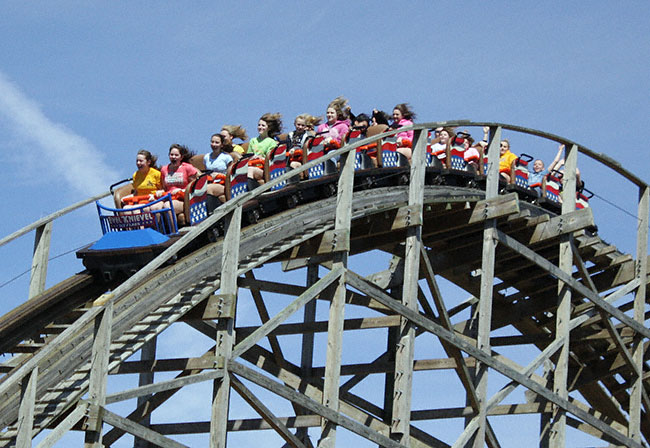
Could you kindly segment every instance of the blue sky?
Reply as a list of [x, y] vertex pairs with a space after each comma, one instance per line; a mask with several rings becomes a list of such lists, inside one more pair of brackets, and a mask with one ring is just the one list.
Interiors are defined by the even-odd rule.
[[[243, 124], [253, 137], [257, 120], [264, 112], [282, 112], [287, 131], [298, 113], [324, 114], [327, 103], [339, 94], [349, 98], [354, 113], [369, 112], [374, 106], [388, 111], [397, 103], [410, 102], [421, 122], [463, 118], [516, 124], [555, 133], [613, 157], [648, 182], [644, 129], [650, 129], [650, 106], [648, 91], [650, 48], [650, 5], [647, 1], [613, 2], [430, 2], [232, 2], [106, 2], [90, 1], [26, 2], [0, 1], [0, 148], [4, 161], [4, 211], [0, 229], [1, 238], [41, 217], [104, 189], [109, 183], [132, 175], [136, 150], [147, 148], [164, 160], [171, 142], [185, 143], [198, 153], [209, 151], [209, 137], [224, 124]], [[54, 226], [52, 255], [58, 255], [97, 239], [100, 233], [94, 210], [88, 207]], [[579, 160], [584, 179], [593, 192], [635, 214], [636, 192], [595, 164]], [[592, 203], [602, 236], [627, 251], [634, 251], [635, 221], [596, 197]], [[0, 285], [29, 268], [31, 236], [0, 248]], [[511, 135], [514, 153], [528, 152], [550, 163], [557, 147], [550, 142]], [[26, 298], [27, 280], [25, 276], [0, 289], [0, 309], [3, 313]], [[83, 267], [70, 255], [51, 263], [48, 285], [54, 284]]]

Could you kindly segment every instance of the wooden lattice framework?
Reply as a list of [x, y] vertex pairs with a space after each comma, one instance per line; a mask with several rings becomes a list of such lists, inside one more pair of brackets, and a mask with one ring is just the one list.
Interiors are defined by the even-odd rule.
[[[135, 445], [183, 446], [171, 434], [204, 433], [211, 447], [225, 447], [229, 434], [239, 428], [273, 429], [290, 447], [312, 446], [307, 427], [320, 427], [317, 446], [334, 448], [340, 427], [381, 446], [451, 446], [433, 433], [418, 428], [417, 421], [441, 418], [466, 418], [453, 446], [501, 446], [490, 415], [540, 414], [540, 446], [565, 447], [567, 424], [617, 445], [645, 447], [649, 434], [646, 351], [650, 330], [646, 329], [647, 273], [648, 186], [613, 161], [558, 136], [498, 123], [451, 122], [416, 125], [409, 186], [353, 192], [354, 160], [347, 155], [370, 138], [327, 155], [341, 158], [337, 197], [293, 209], [242, 230], [242, 204], [290, 177], [284, 176], [228, 203], [142, 270], [108, 294], [98, 295], [95, 281], [79, 275], [48, 291], [43, 291], [52, 221], [64, 210], [0, 241], [0, 245], [36, 228], [30, 310], [6, 315], [0, 326], [7, 336], [2, 351], [25, 351], [27, 336], [48, 335], [44, 344], [5, 363], [0, 389], [1, 446], [32, 447], [32, 438], [47, 429], [38, 447], [52, 447], [68, 430], [84, 430], [86, 446], [111, 445], [127, 432], [135, 437]], [[561, 216], [498, 192], [498, 146], [503, 128], [540, 136], [568, 145]], [[589, 232], [594, 224], [590, 209], [575, 210], [577, 152], [606, 164], [639, 188], [636, 258], [622, 254]], [[441, 125], [491, 126], [486, 190], [425, 185], [424, 157], [428, 131]], [[454, 370], [464, 389], [465, 407], [412, 409], [414, 371]], [[211, 420], [150, 424], [150, 414], [184, 386], [212, 381]], [[182, 321], [215, 344], [200, 357], [161, 359], [155, 354], [158, 335]], [[371, 363], [342, 363], [343, 335], [360, 328], [385, 329], [387, 350]], [[225, 220], [226, 237], [164, 268], [166, 261], [221, 219]], [[364, 277], [349, 266], [350, 256], [377, 249], [393, 256], [389, 268]], [[304, 285], [257, 279], [253, 270], [277, 261], [287, 270], [302, 267], [306, 272]], [[262, 324], [256, 327], [237, 327], [239, 288], [248, 288]], [[448, 308], [438, 282], [441, 276], [467, 290], [474, 298], [459, 306]], [[538, 351], [525, 367], [495, 351], [494, 344], [522, 344]], [[350, 390], [372, 374], [384, 376], [379, 404]], [[228, 420], [233, 390], [258, 413], [262, 420]], [[54, 313], [51, 320], [33, 314], [44, 302], [72, 294], [78, 301], [61, 307], [69, 321]], [[107, 394], [108, 374], [139, 373], [139, 387]], [[437, 338], [447, 357], [427, 360], [417, 351], [416, 340], [424, 334]], [[273, 403], [260, 399], [262, 388], [293, 406], [293, 416], [276, 416]], [[271, 316], [264, 295], [271, 292], [296, 298]], [[324, 367], [314, 366], [315, 333], [327, 333]], [[489, 372], [496, 372], [512, 381], [494, 394], [489, 393]], [[499, 405], [519, 385], [528, 390], [526, 403]], [[110, 404], [137, 399], [137, 405], [127, 417], [108, 410]], [[316, 322], [316, 299], [329, 304], [329, 319]], [[281, 345], [278, 335], [300, 335], [300, 347]], [[155, 382], [153, 372], [178, 371], [176, 378]], [[346, 320], [346, 309], [353, 305], [369, 314]], [[459, 310], [471, 307], [474, 312], [468, 320], [453, 321]], [[494, 332], [509, 325], [518, 333], [500, 337]], [[526, 269], [532, 280], [521, 281], [515, 271]], [[302, 310], [302, 321], [288, 323], [287, 318]], [[129, 360], [140, 350], [141, 361]], [[545, 377], [536, 374], [544, 365]], [[394, 131], [372, 138], [383, 139]]]

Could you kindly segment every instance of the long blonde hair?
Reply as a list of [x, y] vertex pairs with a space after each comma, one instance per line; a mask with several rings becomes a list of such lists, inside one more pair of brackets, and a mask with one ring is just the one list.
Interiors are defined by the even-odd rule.
[[226, 131], [230, 134], [232, 138], [239, 138], [243, 141], [244, 141], [248, 140], [248, 136], [246, 130], [240, 125], [224, 125], [221, 129]]

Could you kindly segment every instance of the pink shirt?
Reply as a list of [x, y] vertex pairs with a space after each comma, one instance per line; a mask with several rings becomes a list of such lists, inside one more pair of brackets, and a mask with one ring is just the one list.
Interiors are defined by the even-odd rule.
[[184, 189], [189, 183], [190, 178], [198, 173], [197, 169], [189, 163], [183, 162], [175, 172], [171, 173], [169, 171], [169, 165], [166, 165], [161, 168], [161, 172], [163, 188], [167, 193], [174, 189]]
[[[412, 142], [413, 141], [414, 131], [412, 130], [410, 131], [406, 131], [396, 134], [397, 139], [407, 139]], [[413, 122], [407, 119], [403, 118], [398, 122], [398, 127], [403, 127], [413, 125]]]
[[349, 130], [349, 124], [348, 120], [338, 120], [331, 127], [328, 123], [324, 123], [319, 125], [316, 132], [326, 138], [329, 137], [333, 140], [336, 140], [339, 144], [343, 143], [343, 139], [347, 134]]

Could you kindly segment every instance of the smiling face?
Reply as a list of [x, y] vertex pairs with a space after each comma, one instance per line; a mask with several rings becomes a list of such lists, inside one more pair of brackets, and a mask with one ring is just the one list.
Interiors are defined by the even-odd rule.
[[534, 161], [533, 168], [535, 173], [541, 172], [544, 168], [544, 164], [542, 160], [538, 159]]
[[138, 154], [136, 157], [136, 165], [138, 170], [143, 172], [147, 172], [150, 167], [150, 161], [142, 154]]
[[266, 121], [260, 119], [258, 122], [257, 129], [260, 136], [262, 136], [266, 137], [266, 136], [268, 132], [268, 125]]
[[503, 155], [509, 150], [509, 144], [506, 140], [500, 142], [500, 154]]
[[402, 112], [398, 109], [397, 108], [393, 110], [393, 119], [395, 123], [399, 123], [403, 118], [403, 116]]
[[213, 152], [217, 152], [221, 150], [223, 137], [220, 135], [213, 135], [211, 139], [211, 143], [210, 144]]
[[331, 107], [327, 108], [326, 113], [327, 123], [331, 125], [335, 123], [337, 119], [337, 113], [335, 109]]
[[448, 132], [449, 131], [442, 129], [444, 130], [440, 131], [440, 143], [445, 144], [449, 141], [450, 136]]
[[307, 130], [309, 128], [308, 127], [304, 119], [302, 118], [296, 118], [294, 123], [295, 127], [296, 130], [302, 132]]

